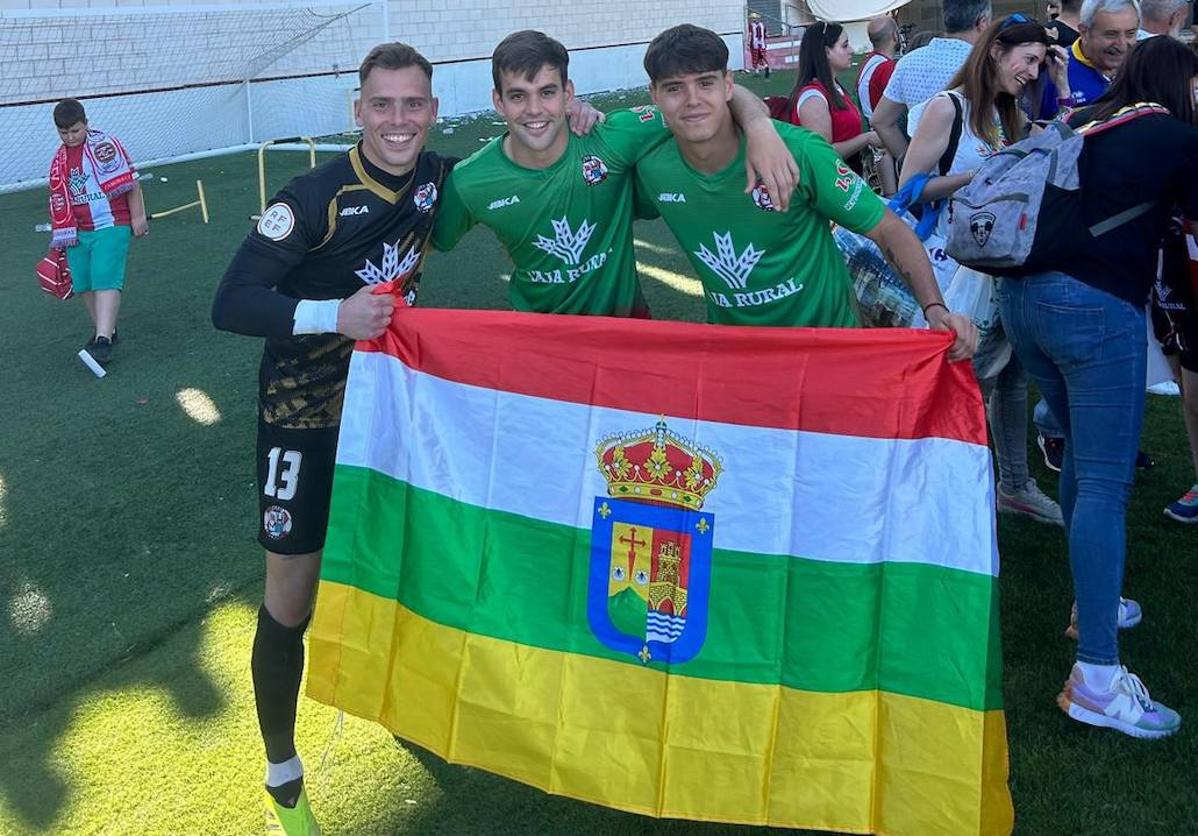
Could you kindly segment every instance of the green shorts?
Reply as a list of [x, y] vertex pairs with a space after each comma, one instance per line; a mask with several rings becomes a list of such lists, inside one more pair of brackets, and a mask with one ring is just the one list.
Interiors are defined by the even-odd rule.
[[127, 255], [132, 234], [130, 226], [119, 225], [98, 230], [78, 232], [78, 245], [65, 249], [72, 276], [72, 284], [75, 294], [101, 290], [123, 290]]

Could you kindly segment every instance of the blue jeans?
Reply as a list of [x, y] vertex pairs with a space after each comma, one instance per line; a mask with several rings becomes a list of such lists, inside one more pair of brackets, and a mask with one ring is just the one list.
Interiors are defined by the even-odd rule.
[[1046, 438], [1062, 438], [1064, 434], [1059, 423], [1052, 414], [1045, 399], [1041, 397], [1034, 407], [1033, 414], [1033, 421], [1040, 435]]
[[1015, 351], [1038, 385], [1054, 417], [1060, 421], [1066, 443], [1060, 482], [1060, 499], [1069, 542], [1069, 552], [1078, 610], [1078, 661], [1106, 665], [1118, 663], [1117, 621], [1126, 550], [1126, 509], [1132, 485], [1145, 399], [1146, 351], [1144, 310], [1057, 271], [1001, 282], [999, 298], [1002, 321]]

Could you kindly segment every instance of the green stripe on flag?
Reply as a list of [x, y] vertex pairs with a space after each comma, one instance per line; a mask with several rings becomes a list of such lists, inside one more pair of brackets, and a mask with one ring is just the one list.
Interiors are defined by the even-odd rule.
[[[707, 637], [697, 658], [672, 670], [673, 675], [786, 686], [819, 693], [878, 689], [984, 711], [1001, 707], [997, 586], [992, 577], [915, 563], [856, 564], [714, 550]], [[398, 601], [425, 618], [458, 629], [531, 646], [616, 660], [640, 667], [639, 659], [607, 649], [591, 632], [586, 614], [591, 532], [479, 507], [414, 487], [369, 469], [338, 465], [322, 577]]]

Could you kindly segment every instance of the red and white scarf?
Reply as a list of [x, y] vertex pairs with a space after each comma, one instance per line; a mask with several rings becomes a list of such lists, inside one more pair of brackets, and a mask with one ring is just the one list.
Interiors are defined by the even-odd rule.
[[[82, 151], [105, 195], [112, 198], [129, 191], [135, 186], [135, 170], [128, 154], [116, 138], [100, 130], [89, 129]], [[52, 159], [49, 175], [49, 204], [52, 233], [51, 247], [74, 247], [78, 239], [69, 184], [70, 180], [67, 147], [61, 144]]]

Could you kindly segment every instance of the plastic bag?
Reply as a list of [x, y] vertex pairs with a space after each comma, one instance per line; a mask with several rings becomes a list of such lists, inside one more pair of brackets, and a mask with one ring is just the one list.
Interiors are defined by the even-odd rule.
[[1000, 319], [996, 281], [994, 277], [962, 265], [957, 270], [949, 284], [943, 291], [945, 303], [951, 311], [968, 316], [979, 330], [979, 344], [973, 360], [976, 377], [980, 380], [997, 375], [1010, 360], [1012, 349]]

